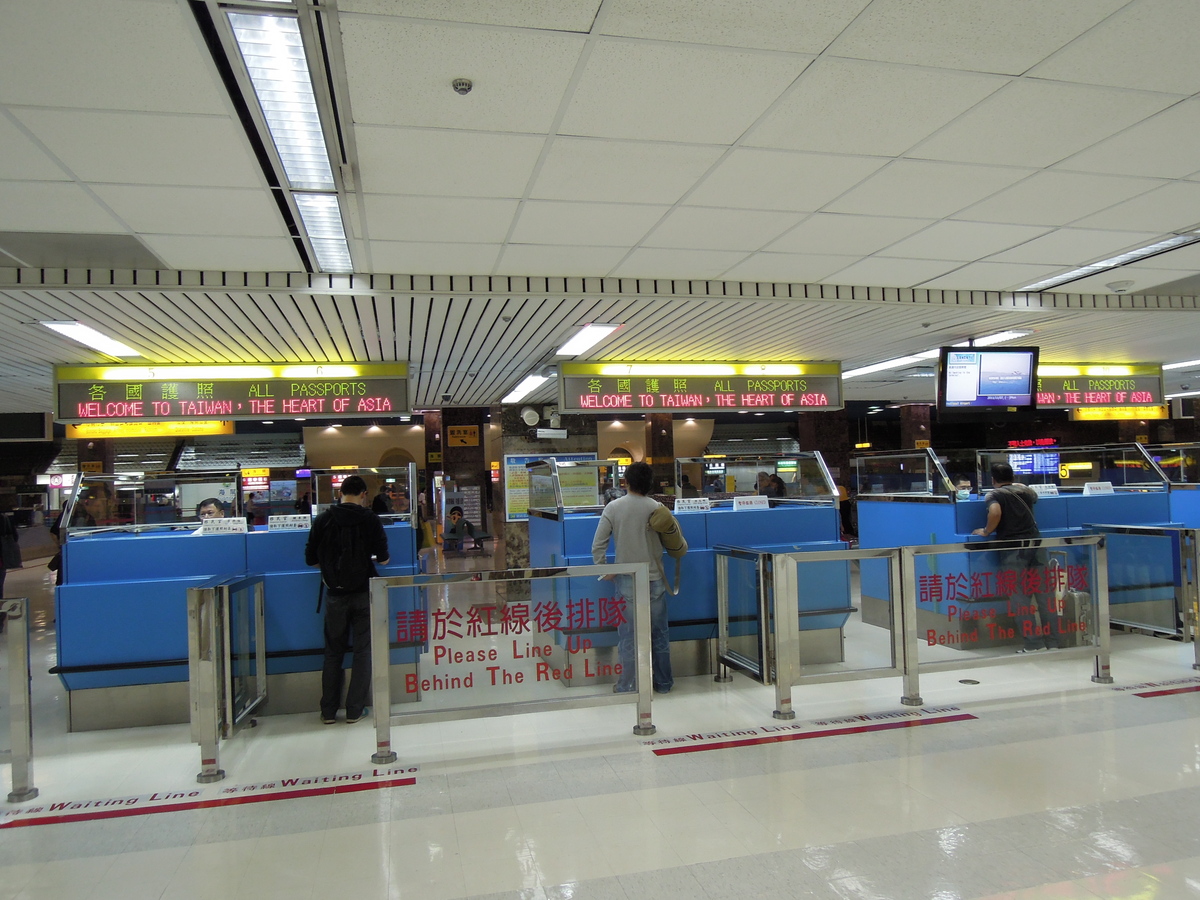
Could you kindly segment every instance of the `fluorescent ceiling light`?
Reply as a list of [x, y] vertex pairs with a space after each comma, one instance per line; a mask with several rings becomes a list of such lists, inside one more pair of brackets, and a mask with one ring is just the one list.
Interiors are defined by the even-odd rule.
[[910, 355], [846, 371], [842, 373], [843, 380], [897, 368], [914, 363], [922, 361], [923, 357], [915, 355]]
[[565, 343], [557, 350], [556, 355], [561, 356], [579, 356], [597, 344], [610, 334], [624, 326], [620, 324], [608, 324], [590, 323], [583, 326], [582, 330]]
[[1009, 330], [973, 339], [973, 342], [965, 342], [953, 346], [965, 346], [984, 347], [1028, 336], [1033, 332], [1023, 331]]
[[[915, 363], [938, 358], [940, 354], [940, 347], [910, 355], [842, 372], [842, 380], [897, 368]], [[983, 347], [1027, 336], [1033, 332], [1025, 331], [1008, 330], [956, 343], [950, 346], [959, 347]]]
[[1189, 361], [1167, 364], [1162, 365], [1163, 370], [1169, 370], [1187, 368], [1198, 366], [1200, 366], [1200, 359], [1194, 359]]
[[548, 380], [546, 377], [532, 374], [527, 376], [507, 395], [500, 400], [502, 404], [518, 403]]
[[101, 333], [77, 321], [42, 321], [42, 325], [77, 342], [114, 357], [139, 357], [140, 353], [124, 344]]
[[1165, 399], [1170, 400], [1181, 398], [1200, 396], [1200, 391], [1189, 391], [1185, 392], [1179, 392], [1165, 395]]
[[1020, 293], [1038, 291], [1068, 283], [1096, 273], [1112, 269], [1174, 249], [1200, 241], [1200, 230], [1184, 234], [1174, 235], [1169, 238], [1057, 275], [1017, 289]]
[[335, 193], [294, 193], [294, 198], [317, 259], [318, 266], [322, 271], [348, 273], [354, 270], [342, 222], [339, 200]]

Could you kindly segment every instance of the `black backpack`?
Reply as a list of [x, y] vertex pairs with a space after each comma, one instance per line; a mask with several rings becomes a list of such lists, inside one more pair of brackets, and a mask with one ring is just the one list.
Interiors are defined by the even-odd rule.
[[364, 523], [346, 524], [330, 521], [318, 547], [318, 560], [323, 583], [332, 593], [343, 594], [364, 592], [368, 589], [370, 580], [375, 573], [366, 536]]

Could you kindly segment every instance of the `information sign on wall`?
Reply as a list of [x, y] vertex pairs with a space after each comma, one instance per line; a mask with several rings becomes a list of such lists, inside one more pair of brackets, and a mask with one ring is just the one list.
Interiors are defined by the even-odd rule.
[[565, 412], [655, 411], [660, 412], [689, 411], [724, 412], [782, 410], [818, 410], [839, 409], [843, 407], [840, 363], [834, 362], [709, 363], [673, 362], [601, 363], [599, 362], [563, 363], [559, 368], [560, 409]]
[[479, 427], [474, 425], [465, 426], [446, 426], [446, 445], [454, 447], [472, 447], [479, 446]]
[[288, 365], [55, 367], [57, 420], [68, 423], [261, 419], [265, 417], [310, 417], [364, 418], [409, 413], [407, 363], [365, 365]]
[[578, 453], [570, 454], [504, 455], [505, 519], [509, 522], [528, 520], [529, 496], [529, 478], [528, 463], [552, 458], [561, 461], [597, 460], [597, 453]]
[[1038, 365], [1037, 404], [1039, 408], [1149, 407], [1165, 403], [1161, 366], [1142, 364], [1073, 364], [1056, 363]]

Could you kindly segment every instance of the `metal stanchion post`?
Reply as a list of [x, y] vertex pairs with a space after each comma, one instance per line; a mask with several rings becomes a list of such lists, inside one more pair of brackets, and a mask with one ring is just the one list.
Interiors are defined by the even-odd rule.
[[1110, 666], [1110, 651], [1111, 647], [1109, 594], [1106, 538], [1102, 537], [1097, 544], [1093, 545], [1092, 554], [1097, 610], [1096, 624], [1098, 643], [1094, 674], [1091, 679], [1095, 683], [1108, 684], [1113, 683]]
[[771, 594], [765, 601], [773, 604], [773, 610], [768, 607], [764, 625], [769, 622], [773, 635], [776, 708], [773, 712], [774, 719], [795, 720], [796, 714], [792, 706], [792, 691], [799, 669], [799, 642], [798, 561], [785, 554], [771, 554], [763, 558], [763, 563], [772, 567]]
[[725, 660], [728, 650], [729, 624], [728, 618], [729, 592], [728, 578], [729, 574], [729, 558], [718, 553], [715, 558], [716, 567], [717, 587], [718, 627], [715, 682], [724, 683], [733, 681]]
[[635, 639], [638, 691], [637, 712], [638, 718], [632, 732], [638, 736], [653, 735], [657, 730], [653, 724], [651, 710], [653, 686], [652, 669], [652, 653], [649, 568], [645, 563], [639, 564], [634, 576]]
[[372, 705], [376, 734], [376, 751], [371, 758], [373, 763], [381, 765], [395, 762], [398, 756], [391, 748], [390, 652], [388, 591], [386, 579], [376, 578], [370, 582], [370, 614], [372, 669]]
[[0, 608], [6, 613], [8, 625], [8, 645], [11, 757], [11, 791], [7, 796], [8, 802], [15, 803], [35, 799], [40, 792], [33, 784], [33, 767], [31, 702], [28, 598], [0, 601]]
[[219, 651], [223, 643], [218, 620], [219, 616], [216, 587], [189, 588], [188, 597], [189, 676], [191, 700], [192, 737], [200, 744], [202, 768], [197, 777], [197, 783], [207, 784], [222, 780], [226, 774], [219, 766], [220, 721], [218, 708], [221, 692], [221, 655]]
[[901, 700], [902, 705], [921, 706], [923, 702], [919, 688], [919, 660], [917, 647], [915, 553], [913, 547], [900, 548], [890, 567], [890, 583], [893, 605], [893, 631], [899, 629], [904, 691]]

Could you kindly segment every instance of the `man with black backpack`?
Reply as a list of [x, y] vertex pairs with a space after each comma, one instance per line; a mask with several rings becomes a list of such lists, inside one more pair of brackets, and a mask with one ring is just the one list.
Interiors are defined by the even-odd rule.
[[369, 509], [368, 489], [363, 478], [352, 474], [340, 486], [341, 502], [323, 511], [313, 522], [305, 550], [305, 564], [320, 566], [325, 606], [325, 649], [322, 679], [321, 716], [324, 724], [334, 724], [340, 704], [344, 677], [343, 657], [349, 648], [353, 648], [352, 672], [345, 700], [347, 724], [356, 722], [366, 715], [371, 683], [371, 654], [369, 580], [377, 575], [372, 556], [380, 565], [387, 565], [389, 557], [386, 535], [379, 517]]

